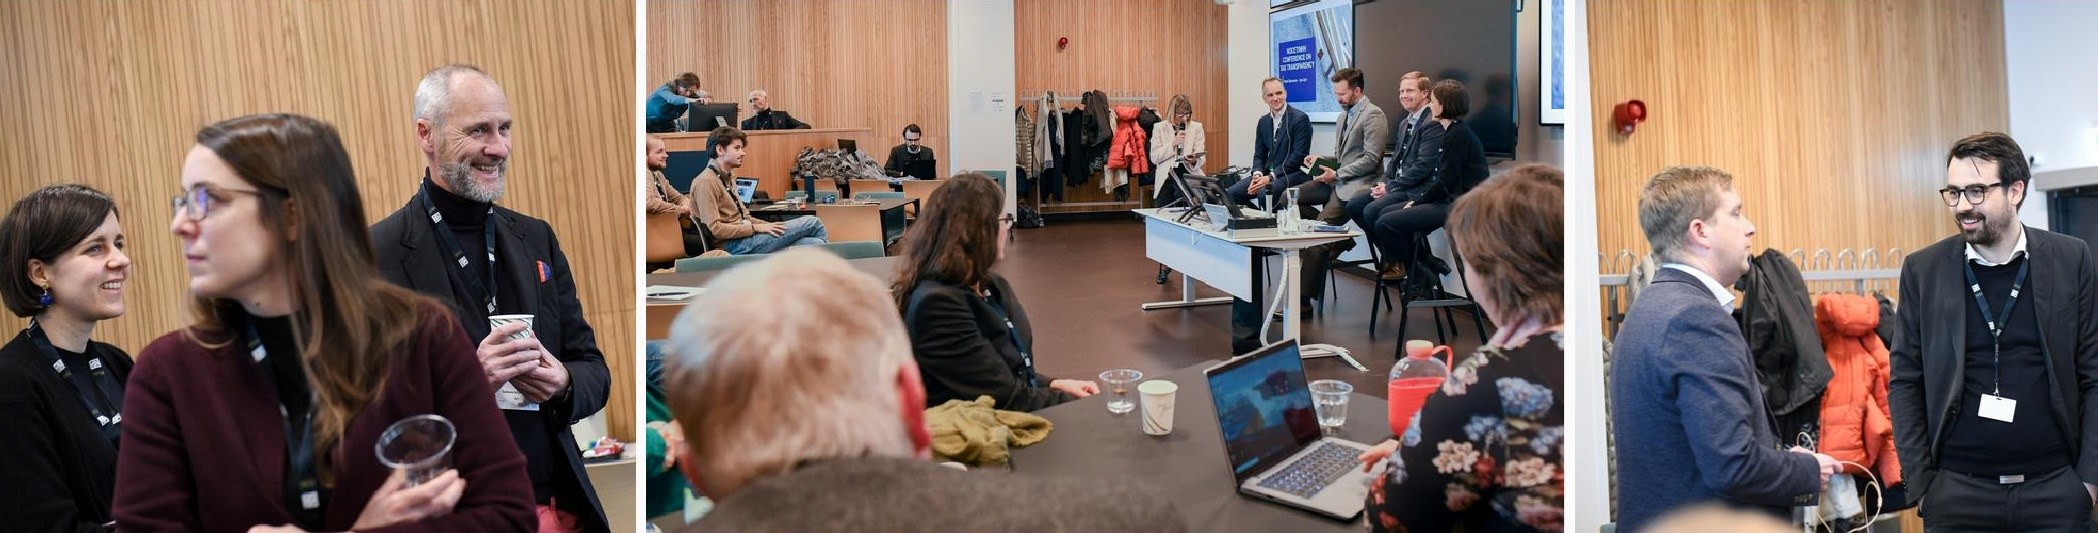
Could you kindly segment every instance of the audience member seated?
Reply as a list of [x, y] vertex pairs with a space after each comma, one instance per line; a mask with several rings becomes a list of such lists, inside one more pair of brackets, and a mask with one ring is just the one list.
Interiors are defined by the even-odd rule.
[[[936, 160], [934, 153], [930, 148], [921, 146], [922, 130], [917, 124], [910, 124], [903, 129], [903, 143], [892, 148], [884, 167], [886, 174], [893, 177], [905, 176], [913, 163], [924, 162], [932, 162]], [[929, 179], [933, 176], [909, 176], [918, 179]]]
[[[692, 206], [686, 195], [679, 192], [672, 186], [663, 172], [667, 168], [668, 154], [664, 141], [656, 135], [648, 135], [646, 141], [646, 163], [651, 175], [650, 183], [643, 184], [643, 195], [646, 200], [646, 213], [651, 216], [677, 212], [683, 239], [686, 257], [697, 256], [707, 251], [706, 240], [694, 215]], [[665, 266], [650, 265], [651, 271]]]
[[[1415, 413], [1388, 413], [1388, 420], [1413, 420], [1400, 437], [1386, 441], [1360, 457], [1365, 467], [1382, 466], [1371, 486], [1366, 511], [1371, 531], [1452, 531], [1465, 524], [1473, 531], [1562, 531], [1564, 527], [1564, 349], [1561, 340], [1563, 279], [1563, 174], [1547, 164], [1522, 166], [1487, 182], [1451, 207], [1449, 231], [1463, 258], [1467, 276], [1483, 314], [1495, 327], [1494, 336], [1475, 352], [1454, 362], [1450, 379]], [[1450, 456], [1476, 452], [1478, 460], [1449, 461]]]
[[681, 531], [1033, 531], [1186, 531], [1184, 520], [1170, 502], [1125, 480], [1037, 477], [994, 471], [965, 473], [927, 461], [932, 437], [924, 418], [927, 394], [911, 354], [911, 342], [879, 280], [820, 250], [798, 249], [723, 273], [675, 321], [667, 349], [663, 390], [684, 434], [685, 451], [677, 463], [695, 489], [716, 503], [707, 514]]
[[998, 409], [1031, 412], [1099, 392], [1097, 384], [1089, 380], [1057, 379], [1037, 373], [1028, 317], [1008, 282], [990, 270], [1004, 254], [1013, 218], [1002, 212], [1002, 194], [996, 183], [979, 172], [955, 176], [933, 192], [919, 218], [903, 239], [900, 267], [892, 291], [908, 329], [911, 347], [924, 378], [926, 408], [954, 399], [972, 401], [985, 394], [993, 398]]
[[[1373, 223], [1370, 236], [1387, 264], [1380, 274], [1386, 279], [1403, 279], [1408, 275], [1409, 261], [1415, 259], [1416, 243], [1421, 237], [1441, 227], [1446, 220], [1451, 202], [1487, 178], [1489, 173], [1480, 141], [1462, 119], [1468, 111], [1468, 98], [1463, 85], [1455, 80], [1442, 80], [1433, 86], [1429, 103], [1432, 115], [1445, 132], [1440, 151], [1439, 166], [1413, 199], [1385, 210]], [[1424, 254], [1421, 258], [1434, 273], [1448, 273], [1446, 264], [1431, 255]]]
[[794, 118], [785, 111], [773, 109], [770, 105], [768, 93], [762, 88], [749, 92], [749, 101], [753, 109], [753, 115], [741, 122], [741, 129], [748, 131], [787, 129], [811, 129], [810, 125]]
[[764, 222], [752, 217], [743, 202], [731, 192], [733, 171], [741, 167], [747, 143], [747, 134], [735, 128], [721, 127], [711, 132], [709, 145], [715, 147], [715, 156], [708, 165], [693, 181], [688, 199], [708, 234], [717, 240], [716, 247], [734, 255], [771, 253], [790, 246], [828, 243], [827, 231], [820, 219], [813, 216], [803, 216], [783, 222]]
[[646, 131], [650, 133], [660, 133], [677, 131], [676, 121], [685, 114], [693, 99], [698, 97], [699, 78], [694, 74], [687, 71], [661, 86], [651, 95], [646, 104]]

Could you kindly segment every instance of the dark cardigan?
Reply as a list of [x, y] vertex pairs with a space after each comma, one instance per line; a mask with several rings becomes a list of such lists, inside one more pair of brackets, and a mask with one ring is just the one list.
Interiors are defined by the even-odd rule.
[[[118, 468], [125, 481], [116, 489], [115, 510], [120, 531], [241, 531], [258, 524], [280, 525], [294, 522], [281, 491], [286, 446], [278, 405], [245, 347], [214, 334], [197, 334], [220, 347], [205, 347], [179, 331], [163, 335], [142, 351], [126, 395], [124, 433]], [[377, 462], [373, 444], [392, 422], [419, 414], [440, 414], [455, 423], [458, 439], [451, 452], [451, 463], [468, 485], [450, 515], [371, 531], [527, 531], [534, 527], [531, 488], [520, 453], [463, 329], [442, 307], [432, 304], [419, 307], [417, 333], [392, 363], [381, 392], [351, 419], [335, 451], [334, 487], [324, 509], [326, 531], [348, 530], [391, 470]]]
[[[0, 450], [11, 456], [0, 490], [0, 529], [27, 531], [65, 531], [100, 532], [110, 519], [117, 460], [117, 446], [108, 440], [78, 396], [72, 383], [59, 377], [45, 356], [25, 334], [18, 333], [13, 340], [0, 348], [0, 416], [8, 421], [0, 436]], [[90, 342], [87, 353], [101, 358], [121, 384], [131, 374], [133, 359], [110, 344]]]

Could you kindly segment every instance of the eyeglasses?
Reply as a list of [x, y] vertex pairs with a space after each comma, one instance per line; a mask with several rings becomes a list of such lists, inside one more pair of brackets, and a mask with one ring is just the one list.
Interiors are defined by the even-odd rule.
[[1005, 227], [1011, 227], [1015, 222], [1015, 216], [1012, 214], [1004, 214], [999, 217], [998, 221]]
[[174, 211], [178, 213], [185, 213], [190, 221], [202, 221], [208, 216], [212, 207], [217, 201], [212, 198], [213, 193], [241, 193], [261, 196], [261, 191], [214, 188], [200, 185], [192, 188], [172, 198], [171, 203]]
[[911, 143], [916, 143], [920, 141], [920, 138], [909, 137], [905, 137], [904, 140]]
[[1977, 205], [1986, 199], [1990, 190], [1996, 187], [2002, 186], [2001, 182], [1987, 185], [1978, 185], [1961, 188], [1947, 187], [1939, 190], [1944, 204], [1949, 207], [1956, 207], [1963, 195], [1969, 204]]

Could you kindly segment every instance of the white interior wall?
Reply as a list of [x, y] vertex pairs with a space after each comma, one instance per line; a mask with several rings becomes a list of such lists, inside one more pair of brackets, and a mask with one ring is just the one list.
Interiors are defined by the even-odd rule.
[[[2031, 169], [2037, 176], [2047, 172], [2098, 166], [2098, 68], [2093, 68], [2093, 57], [2098, 57], [2098, 35], [2089, 31], [2090, 22], [2098, 20], [2098, 3], [2045, 0], [2006, 0], [2004, 6], [2006, 68], [2009, 103], [2010, 134], [2036, 162]], [[2021, 210], [2020, 217], [2026, 225], [2048, 228], [2047, 205], [2044, 194], [2032, 194]], [[2039, 188], [2051, 188], [2044, 175], [2033, 184]]]
[[[1015, 9], [1011, 2], [995, 0], [950, 0], [948, 4], [947, 45], [949, 124], [948, 144], [944, 153], [952, 172], [983, 170], [1003, 172], [1010, 181], [1016, 159], [1013, 109], [1016, 104]], [[1015, 210], [1015, 188], [1008, 185], [1005, 189], [1006, 213]]]

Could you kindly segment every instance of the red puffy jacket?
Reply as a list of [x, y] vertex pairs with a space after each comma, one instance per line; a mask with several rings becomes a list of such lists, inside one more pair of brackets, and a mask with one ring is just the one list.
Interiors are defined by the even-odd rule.
[[[1816, 302], [1816, 325], [1833, 375], [1822, 398], [1820, 417], [1821, 433], [1817, 450], [1838, 460], [1869, 466], [1883, 486], [1900, 483], [1901, 476], [1887, 403], [1889, 376], [1889, 352], [1875, 331], [1880, 321], [1880, 309], [1874, 298], [1853, 294], [1827, 294]], [[1856, 466], [1844, 464], [1843, 473], [1861, 474], [1866, 472]]]
[[1110, 153], [1106, 168], [1118, 170], [1127, 170], [1134, 175], [1152, 171], [1148, 155], [1148, 133], [1141, 128], [1137, 121], [1140, 110], [1135, 107], [1122, 106], [1114, 109], [1116, 118]]

